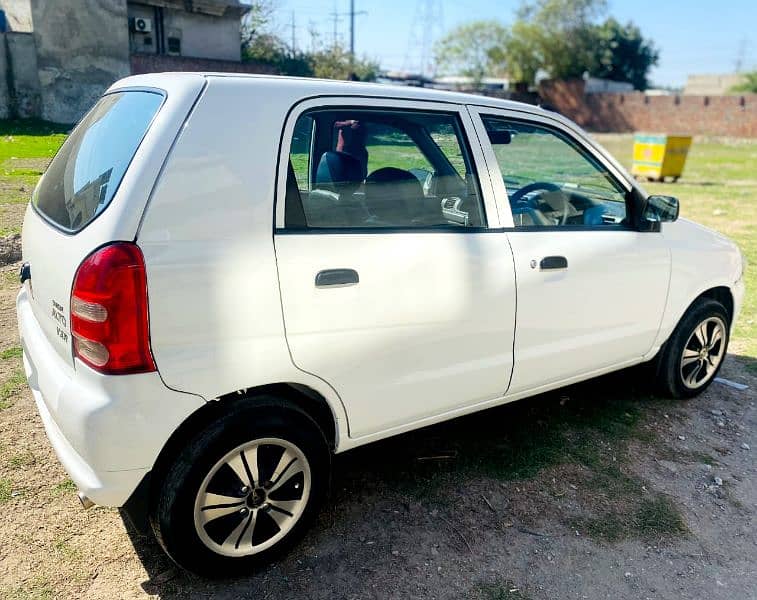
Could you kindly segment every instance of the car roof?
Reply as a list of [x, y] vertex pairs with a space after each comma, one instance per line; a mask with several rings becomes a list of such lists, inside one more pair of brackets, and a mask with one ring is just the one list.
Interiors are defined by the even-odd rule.
[[278, 86], [300, 89], [303, 96], [334, 95], [346, 95], [429, 101], [473, 105], [515, 110], [537, 114], [548, 114], [553, 117], [558, 114], [531, 104], [481, 95], [421, 87], [379, 83], [346, 81], [261, 74], [201, 72], [165, 72], [130, 76], [115, 83], [110, 90], [126, 87], [159, 87], [170, 86], [171, 82], [187, 78], [228, 78], [265, 86]]
[[581, 137], [586, 145], [603, 155], [622, 177], [627, 185], [641, 189], [620, 163], [585, 132], [576, 123], [554, 111], [530, 104], [481, 95], [409, 86], [258, 74], [198, 72], [164, 72], [129, 76], [116, 82], [107, 91], [112, 92], [127, 88], [136, 89], [162, 90], [170, 95], [174, 91], [193, 89], [212, 80], [230, 82], [234, 85], [249, 85], [254, 88], [256, 97], [264, 99], [268, 96], [275, 102], [285, 102], [288, 108], [301, 100], [310, 98], [336, 96], [435, 102], [507, 110], [540, 117], [547, 122], [558, 123]]

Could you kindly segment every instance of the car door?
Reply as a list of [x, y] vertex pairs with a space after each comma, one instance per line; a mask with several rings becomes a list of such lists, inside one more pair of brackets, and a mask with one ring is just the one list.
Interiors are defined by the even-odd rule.
[[474, 164], [483, 162], [480, 146], [469, 144], [470, 117], [463, 106], [436, 103], [356, 98], [330, 98], [305, 102], [294, 109], [283, 133], [274, 238], [287, 340], [295, 366], [325, 380], [337, 391], [348, 413], [350, 437], [357, 438], [405, 429], [504, 394], [511, 376], [515, 301], [513, 260], [494, 207], [484, 202], [492, 197], [487, 173], [478, 175]]
[[671, 259], [668, 248], [660, 232], [640, 232], [632, 226], [631, 186], [615, 165], [559, 120], [517, 111], [471, 108], [503, 214], [513, 221], [505, 228], [514, 255], [518, 294], [514, 353], [515, 365], [508, 395], [516, 395], [641, 361], [652, 350], [666, 302]]

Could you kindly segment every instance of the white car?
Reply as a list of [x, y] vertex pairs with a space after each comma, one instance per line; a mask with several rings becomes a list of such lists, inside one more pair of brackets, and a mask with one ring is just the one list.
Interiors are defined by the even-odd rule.
[[37, 186], [24, 220], [22, 286], [16, 302], [26, 373], [50, 442], [80, 492], [82, 503], [121, 507], [139, 523], [149, 522], [163, 548], [181, 566], [204, 575], [239, 571], [274, 556], [300, 536], [328, 489], [331, 455], [386, 437], [654, 359], [661, 388], [672, 397], [690, 397], [705, 389], [720, 368], [742, 299], [744, 260], [736, 246], [723, 236], [681, 218], [675, 198], [645, 195], [624, 169], [571, 122], [542, 108], [488, 98], [422, 89], [289, 78], [206, 74], [162, 74], [130, 77], [113, 85], [72, 132]]

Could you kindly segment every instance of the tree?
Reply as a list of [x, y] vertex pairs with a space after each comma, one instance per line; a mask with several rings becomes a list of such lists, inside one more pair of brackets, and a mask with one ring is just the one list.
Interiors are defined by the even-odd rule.
[[595, 63], [593, 21], [606, 11], [606, 0], [537, 0], [531, 3], [525, 3], [517, 12], [517, 18], [511, 29], [508, 43], [504, 49], [511, 65], [514, 73], [519, 72], [525, 82], [531, 84], [537, 70], [542, 69], [555, 79], [567, 79], [580, 77], [586, 72], [591, 71]]
[[751, 71], [753, 72], [744, 73], [744, 80], [743, 82], [732, 87], [729, 91], [733, 93], [757, 93], [757, 71]]
[[325, 46], [317, 35], [313, 33], [313, 49], [309, 52], [302, 52], [290, 47], [277, 35], [270, 30], [271, 18], [273, 9], [270, 0], [256, 0], [242, 25], [242, 60], [271, 66], [277, 73], [286, 75], [335, 79], [358, 79], [364, 81], [375, 80], [379, 70], [379, 65], [373, 61], [363, 58], [353, 58], [341, 45]]
[[329, 47], [323, 46], [308, 55], [313, 71], [313, 76], [320, 78], [348, 80], [353, 79], [361, 81], [372, 81], [376, 79], [379, 71], [378, 63], [365, 59], [356, 58], [352, 61], [348, 50], [339, 44]]
[[503, 51], [507, 38], [507, 31], [505, 27], [496, 21], [477, 21], [461, 25], [452, 30], [437, 43], [435, 50], [437, 64], [441, 72], [449, 74], [459, 74], [471, 78], [475, 87], [479, 86], [482, 79], [486, 76], [502, 75], [506, 72]]
[[659, 57], [659, 53], [652, 43], [644, 39], [638, 27], [630, 22], [624, 26], [614, 19], [609, 17], [603, 24], [594, 27], [595, 47], [595, 63], [589, 71], [591, 75], [616, 81], [624, 81], [633, 84], [635, 89], [644, 90], [648, 87], [647, 75], [651, 67], [657, 64]]
[[511, 32], [502, 50], [503, 60], [508, 66], [508, 74], [514, 81], [529, 84], [534, 82], [538, 71], [543, 68], [543, 57], [541, 49], [542, 36], [537, 26], [522, 20], [518, 20], [512, 25]]
[[636, 89], [646, 89], [649, 69], [657, 63], [659, 53], [651, 42], [644, 39], [638, 27], [632, 24], [622, 25], [612, 18], [596, 23], [607, 11], [607, 0], [534, 0], [523, 4], [516, 14], [516, 20], [509, 29], [494, 21], [479, 21], [459, 26], [442, 39], [437, 47], [437, 59], [445, 71], [469, 76], [477, 83], [486, 75], [507, 75], [515, 82], [533, 84], [539, 70], [554, 79], [580, 78], [586, 74], [632, 83]]
[[310, 57], [300, 52], [292, 52], [281, 39], [270, 33], [261, 33], [249, 38], [242, 49], [242, 60], [271, 66], [277, 73], [295, 76], [302, 76], [306, 77], [314, 75]]

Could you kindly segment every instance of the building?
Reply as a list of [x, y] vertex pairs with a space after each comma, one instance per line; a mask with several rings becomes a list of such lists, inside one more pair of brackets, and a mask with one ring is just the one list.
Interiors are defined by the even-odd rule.
[[0, 118], [37, 117], [60, 123], [75, 123], [113, 81], [133, 73], [191, 70], [260, 72], [260, 66], [241, 63], [241, 19], [250, 8], [237, 0], [65, 0], [0, 0]]
[[219, 0], [207, 0], [188, 2], [181, 0], [127, 0], [127, 9], [129, 36], [129, 51], [131, 55], [140, 54], [179, 56], [240, 62], [240, 18], [250, 9], [238, 3]]
[[741, 73], [728, 73], [726, 74], [695, 74], [689, 75], [683, 93], [685, 95], [718, 96], [728, 94], [731, 88], [744, 82], [746, 77]]

